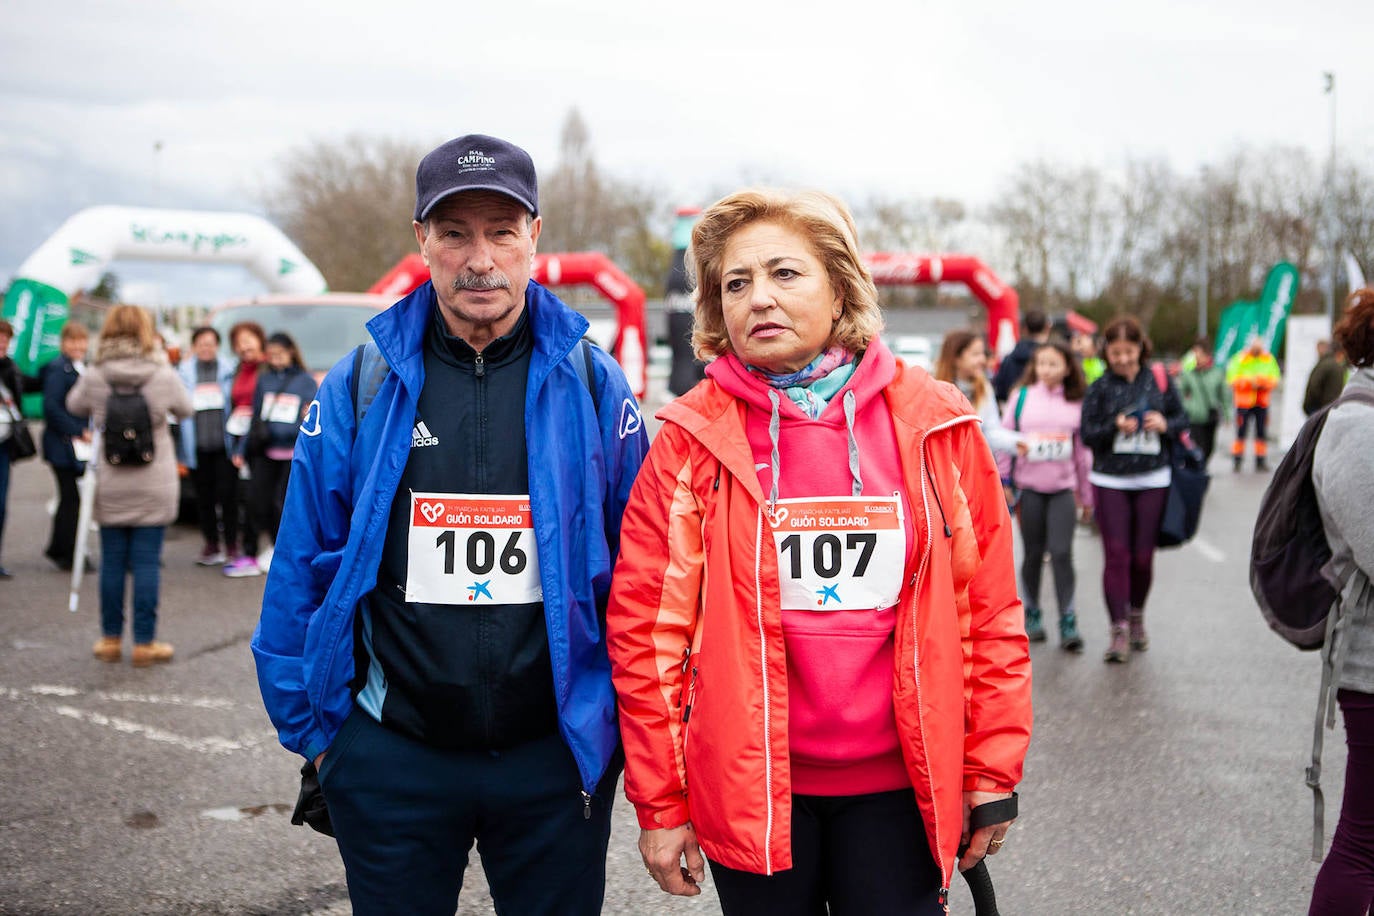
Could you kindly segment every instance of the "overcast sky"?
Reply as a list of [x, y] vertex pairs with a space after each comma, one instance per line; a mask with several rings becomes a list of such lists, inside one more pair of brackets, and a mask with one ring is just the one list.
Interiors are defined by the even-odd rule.
[[[1323, 161], [1330, 146], [1331, 108], [1321, 73], [1335, 71], [1339, 153], [1374, 167], [1374, 1], [1355, 0], [1108, 3], [1071, 0], [934, 2], [695, 0], [689, 3], [554, 0], [435, 2], [185, 2], [169, 0], [5, 0], [0, 24], [0, 281], [13, 275], [24, 258], [76, 210], [104, 203], [263, 211], [262, 189], [274, 182], [282, 155], [308, 142], [358, 133], [428, 142], [475, 131], [500, 135], [527, 147], [542, 171], [556, 164], [560, 125], [572, 105], [582, 111], [598, 163], [615, 175], [654, 185], [682, 203], [709, 203], [705, 196], [751, 181], [822, 187], [857, 203], [872, 193], [954, 196], [974, 205], [989, 202], [1016, 164], [1036, 157], [1113, 169], [1129, 158], [1160, 155], [1184, 172], [1246, 146], [1295, 145]], [[120, 263], [117, 272], [139, 284], [196, 284], [189, 268]], [[237, 269], [204, 282], [205, 302], [258, 283]]]

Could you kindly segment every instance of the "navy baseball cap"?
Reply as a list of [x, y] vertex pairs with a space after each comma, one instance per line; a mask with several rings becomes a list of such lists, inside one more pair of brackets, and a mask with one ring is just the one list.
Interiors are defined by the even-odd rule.
[[448, 196], [464, 191], [485, 190], [501, 193], [517, 201], [533, 215], [538, 215], [537, 179], [532, 159], [524, 150], [503, 140], [481, 134], [471, 134], [448, 141], [427, 154], [420, 163], [416, 175], [416, 198], [415, 221], [423, 222], [435, 205]]

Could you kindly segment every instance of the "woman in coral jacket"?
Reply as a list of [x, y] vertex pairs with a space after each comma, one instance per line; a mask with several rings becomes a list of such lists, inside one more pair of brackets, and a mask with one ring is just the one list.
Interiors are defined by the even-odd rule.
[[662, 425], [629, 499], [608, 611], [609, 647], [626, 755], [626, 791], [641, 824], [640, 850], [650, 874], [668, 894], [698, 894], [707, 856], [724, 913], [793, 912], [931, 913], [944, 910], [954, 867], [968, 868], [1003, 844], [1010, 818], [967, 834], [968, 810], [1011, 796], [1020, 778], [1031, 727], [1030, 663], [1013, 570], [1011, 527], [996, 468], [967, 400], [953, 387], [898, 362], [881, 342], [876, 289], [859, 256], [853, 220], [842, 203], [825, 194], [744, 191], [717, 202], [694, 227], [688, 262], [697, 279], [694, 347], [709, 363], [706, 380], [659, 412]]

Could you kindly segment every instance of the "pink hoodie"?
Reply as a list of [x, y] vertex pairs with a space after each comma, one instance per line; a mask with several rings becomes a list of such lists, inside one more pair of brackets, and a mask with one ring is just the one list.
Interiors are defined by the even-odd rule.
[[[1080, 505], [1092, 506], [1092, 488], [1088, 480], [1092, 456], [1081, 440], [1081, 401], [1071, 403], [1065, 399], [1062, 385], [1052, 389], [1038, 382], [1028, 388], [1018, 424], [1015, 414], [1020, 389], [1013, 390], [1004, 410], [1003, 427], [1029, 444], [1042, 443], [1065, 437], [1069, 445], [1069, 455], [1057, 460], [1036, 460], [1034, 447], [1031, 456], [1017, 457], [1012, 480], [1018, 487], [1048, 494], [1074, 488]], [[998, 453], [999, 468], [1005, 477], [1011, 464], [1009, 456]]]
[[[793, 790], [798, 794], [837, 796], [894, 790], [911, 786], [899, 749], [892, 695], [895, 607], [830, 611], [782, 610], [782, 619], [787, 657], [788, 720]], [[850, 464], [850, 434], [844, 403], [849, 392], [853, 393], [853, 441], [857, 447], [859, 495], [888, 499], [903, 489], [892, 419], [882, 392], [894, 375], [895, 359], [876, 336], [849, 381], [829, 402], [819, 419], [812, 420], [778, 390], [778, 499], [854, 496], [855, 481]], [[770, 388], [731, 354], [711, 362], [706, 371], [720, 385], [747, 405], [746, 432], [764, 493], [773, 492]], [[904, 556], [912, 550], [911, 505], [904, 492], [900, 499], [904, 533]], [[833, 580], [844, 590], [844, 574]]]

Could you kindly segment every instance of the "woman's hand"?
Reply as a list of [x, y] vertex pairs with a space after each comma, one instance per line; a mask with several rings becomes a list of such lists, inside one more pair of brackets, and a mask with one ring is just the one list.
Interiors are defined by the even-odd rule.
[[1021, 439], [1016, 442], [1016, 449], [1018, 456], [1024, 458], [1029, 454], [1030, 448], [1029, 444], [1023, 439]]
[[986, 855], [994, 855], [1001, 847], [1014, 819], [983, 827], [969, 835], [969, 820], [971, 810], [980, 805], [1011, 797], [1011, 792], [998, 793], [975, 791], [964, 791], [963, 830], [960, 846], [968, 845], [965, 853], [958, 863], [959, 871], [965, 871], [975, 865]]
[[[693, 896], [701, 893], [700, 883], [705, 878], [705, 863], [690, 822], [679, 827], [662, 829], [642, 829], [639, 841], [639, 850], [649, 873], [664, 892], [679, 896]], [[686, 867], [682, 865], [685, 857]]]
[[231, 464], [237, 469], [242, 469], [245, 464], [245, 460], [242, 456], [236, 455], [232, 455], [230, 458]]
[[1167, 422], [1162, 414], [1157, 411], [1147, 411], [1144, 416], [1144, 421], [1143, 426], [1145, 430], [1163, 434], [1167, 431]]
[[1138, 428], [1138, 422], [1134, 417], [1124, 414], [1118, 414], [1116, 418], [1116, 428], [1121, 432], [1128, 435], [1134, 434]]

